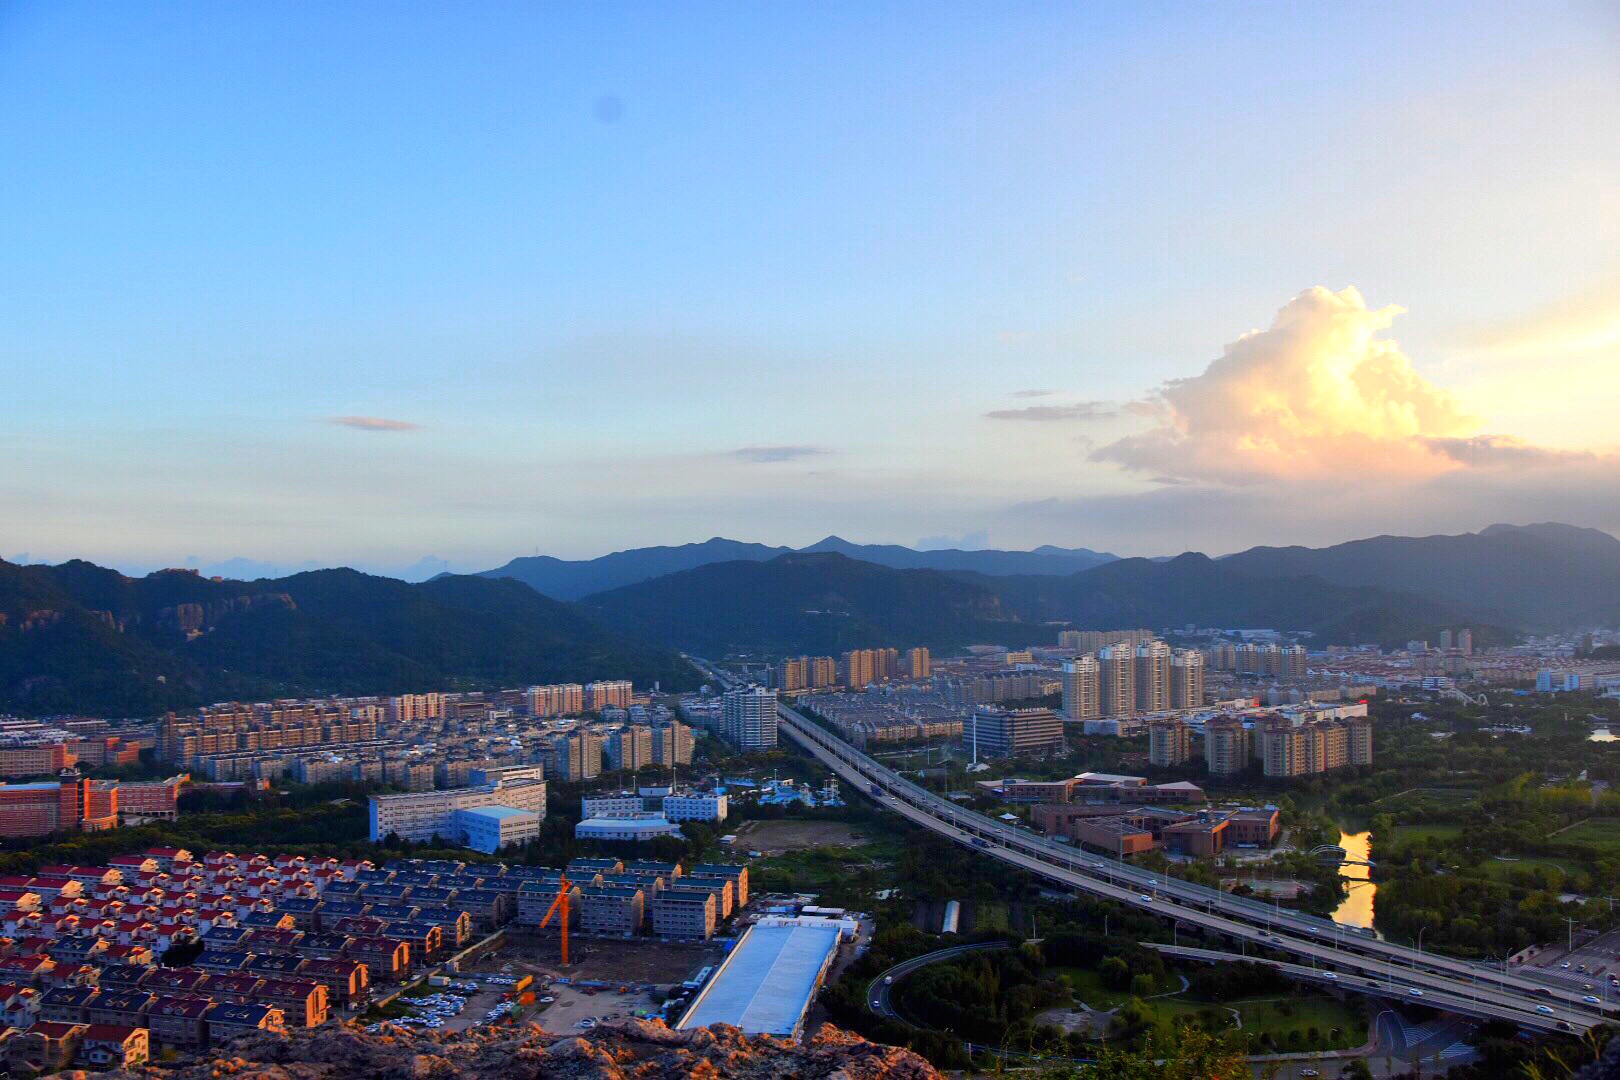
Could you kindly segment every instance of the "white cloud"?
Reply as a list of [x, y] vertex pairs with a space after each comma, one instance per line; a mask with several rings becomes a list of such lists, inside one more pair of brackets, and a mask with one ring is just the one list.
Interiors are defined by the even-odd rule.
[[1201, 374], [1165, 384], [1142, 412], [1158, 411], [1158, 422], [1147, 431], [1122, 438], [1097, 450], [1092, 457], [1149, 474], [1244, 484], [1285, 477], [1384, 474], [1431, 474], [1459, 464], [1454, 457], [1436, 450], [1429, 440], [1474, 436], [1478, 424], [1452, 395], [1421, 376], [1395, 342], [1382, 337], [1401, 308], [1370, 309], [1354, 287], [1335, 293], [1319, 285], [1300, 294], [1280, 311], [1268, 329], [1249, 332], [1231, 344]]

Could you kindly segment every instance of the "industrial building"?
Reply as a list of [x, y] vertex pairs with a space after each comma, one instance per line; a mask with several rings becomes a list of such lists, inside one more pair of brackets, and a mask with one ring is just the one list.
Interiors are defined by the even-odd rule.
[[833, 960], [842, 934], [838, 924], [822, 920], [766, 919], [749, 928], [693, 1001], [676, 1026], [680, 1031], [725, 1022], [749, 1034], [767, 1034], [796, 1040], [802, 1033], [804, 1018]]

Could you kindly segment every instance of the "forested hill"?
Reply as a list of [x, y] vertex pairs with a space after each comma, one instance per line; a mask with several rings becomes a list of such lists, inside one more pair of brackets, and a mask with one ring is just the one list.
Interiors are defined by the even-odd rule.
[[79, 560], [55, 566], [18, 566], [0, 560], [0, 709], [32, 713], [68, 710], [133, 716], [231, 698], [512, 686], [563, 680], [628, 677], [641, 685], [687, 686], [695, 681], [691, 669], [669, 650], [646, 646], [606, 630], [573, 606], [554, 601], [515, 581], [454, 576], [414, 585], [339, 568], [251, 582], [205, 579], [190, 571], [163, 571], [135, 579]]
[[651, 641], [706, 654], [834, 653], [853, 647], [924, 645], [941, 650], [974, 643], [1055, 644], [1058, 627], [1260, 626], [1312, 631], [1318, 644], [1374, 642], [1397, 645], [1413, 637], [1433, 637], [1442, 626], [1474, 624], [1480, 642], [1500, 635], [1458, 604], [1372, 588], [1335, 585], [1312, 576], [1250, 577], [1204, 555], [1189, 554], [1165, 561], [1126, 558], [1069, 576], [996, 576], [921, 570], [896, 570], [832, 554], [794, 553], [763, 562], [745, 561], [713, 564], [589, 596], [580, 605], [616, 628]]
[[712, 564], [586, 597], [581, 606], [627, 634], [709, 655], [806, 653], [833, 654], [846, 649], [891, 645], [924, 645], [939, 649], [986, 641], [1020, 644], [1053, 640], [1056, 631], [1007, 616], [992, 589], [933, 570], [897, 570], [830, 553], [790, 553], [765, 562], [743, 561]]

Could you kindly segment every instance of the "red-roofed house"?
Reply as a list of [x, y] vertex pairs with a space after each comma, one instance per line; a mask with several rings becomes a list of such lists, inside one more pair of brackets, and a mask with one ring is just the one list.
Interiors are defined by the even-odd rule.
[[150, 1037], [147, 1028], [92, 1023], [86, 1027], [76, 1061], [99, 1069], [130, 1068], [143, 1064], [150, 1059]]

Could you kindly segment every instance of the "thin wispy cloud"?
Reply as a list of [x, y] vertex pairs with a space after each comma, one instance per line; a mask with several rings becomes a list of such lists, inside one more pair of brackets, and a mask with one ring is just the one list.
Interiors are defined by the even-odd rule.
[[1011, 396], [1018, 398], [1039, 398], [1053, 395], [1055, 391], [1047, 389], [1026, 389], [1014, 392]]
[[398, 432], [418, 430], [423, 426], [413, 422], [390, 418], [352, 415], [350, 416], [336, 416], [328, 419], [328, 423], [358, 430], [380, 432]]
[[992, 410], [984, 415], [989, 419], [1051, 422], [1105, 420], [1114, 418], [1118, 413], [1106, 402], [1091, 401], [1069, 404], [1032, 406], [1015, 409]]
[[727, 456], [750, 463], [776, 463], [792, 461], [829, 453], [825, 448], [811, 445], [769, 445], [765, 446], [747, 446], [728, 452]]

